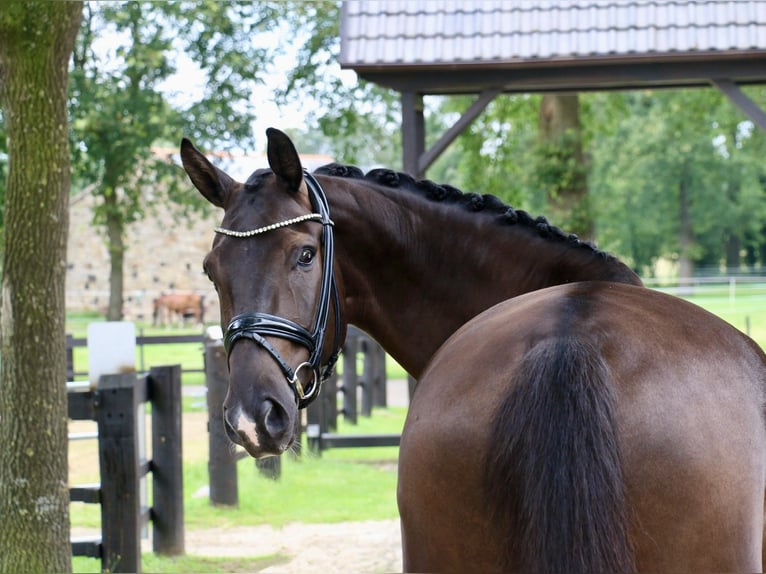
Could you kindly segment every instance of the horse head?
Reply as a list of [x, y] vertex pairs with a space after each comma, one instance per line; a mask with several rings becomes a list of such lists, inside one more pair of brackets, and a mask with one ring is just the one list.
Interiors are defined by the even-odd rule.
[[326, 200], [319, 184], [302, 169], [299, 157], [290, 139], [279, 130], [269, 129], [268, 134], [268, 160], [270, 168], [256, 171], [242, 184], [215, 166], [186, 138], [181, 145], [182, 163], [193, 184], [210, 203], [224, 209], [224, 217], [203, 266], [218, 292], [229, 365], [229, 389], [224, 404], [224, 423], [228, 437], [255, 457], [282, 454], [299, 438], [300, 410], [317, 396], [323, 378], [329, 374], [343, 340], [339, 298], [333, 275], [332, 226]]

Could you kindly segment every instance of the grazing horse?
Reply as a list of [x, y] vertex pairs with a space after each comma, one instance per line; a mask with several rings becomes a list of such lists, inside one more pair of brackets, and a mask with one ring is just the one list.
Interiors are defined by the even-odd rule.
[[173, 323], [174, 319], [179, 323], [184, 323], [188, 317], [193, 319], [195, 323], [202, 323], [204, 319], [204, 299], [202, 295], [194, 293], [172, 293], [161, 295], [153, 301], [153, 321], [154, 325], [163, 325]]
[[240, 184], [210, 163], [187, 139], [180, 145], [183, 165], [196, 188], [225, 214], [203, 266], [218, 290], [230, 375], [223, 419], [228, 436], [255, 457], [282, 454], [298, 439], [299, 409], [315, 398], [340, 349], [347, 322], [366, 330], [419, 381], [401, 439], [398, 494], [406, 571], [503, 571], [760, 570], [766, 474], [766, 428], [763, 411], [766, 380], [766, 357], [754, 342], [728, 324], [684, 301], [643, 288], [638, 277], [620, 261], [493, 197], [471, 194], [383, 169], [363, 175], [358, 169], [333, 164], [310, 174], [303, 171], [293, 143], [282, 132], [268, 129], [268, 165]]

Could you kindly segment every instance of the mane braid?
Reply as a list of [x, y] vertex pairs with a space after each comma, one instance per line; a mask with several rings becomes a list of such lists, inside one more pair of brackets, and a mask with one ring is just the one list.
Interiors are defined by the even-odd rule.
[[487, 194], [465, 193], [449, 184], [438, 184], [430, 180], [418, 180], [405, 173], [383, 168], [372, 169], [366, 175], [358, 167], [333, 163], [315, 169], [315, 174], [368, 181], [374, 184], [413, 192], [435, 202], [454, 203], [469, 211], [476, 212], [484, 212], [497, 215], [498, 222], [509, 225], [520, 225], [529, 229], [545, 239], [567, 243], [571, 247], [582, 248], [590, 251], [594, 254], [607, 260], [617, 260], [614, 256], [597, 248], [593, 243], [581, 240], [576, 234], [567, 233], [558, 227], [550, 224], [544, 216], [533, 217], [524, 210], [518, 210], [504, 203], [495, 196]]

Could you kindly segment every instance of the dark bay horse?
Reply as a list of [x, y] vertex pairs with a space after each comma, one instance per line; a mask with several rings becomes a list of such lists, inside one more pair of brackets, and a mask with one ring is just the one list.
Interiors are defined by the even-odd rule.
[[407, 571], [499, 571], [760, 570], [766, 473], [766, 427], [763, 414], [766, 358], [756, 344], [723, 321], [683, 301], [643, 288], [637, 276], [618, 260], [491, 197], [468, 194], [386, 170], [363, 174], [353, 167], [330, 165], [310, 175], [303, 171], [293, 143], [278, 130], [268, 130], [268, 169], [257, 171], [241, 184], [214, 166], [186, 139], [180, 154], [192, 182], [211, 203], [224, 209], [224, 216], [204, 265], [219, 294], [230, 372], [224, 419], [228, 436], [255, 457], [281, 454], [297, 440], [298, 409], [313, 399], [341, 344], [347, 322], [370, 332], [411, 374], [420, 378], [403, 433], [399, 467], [399, 502]]

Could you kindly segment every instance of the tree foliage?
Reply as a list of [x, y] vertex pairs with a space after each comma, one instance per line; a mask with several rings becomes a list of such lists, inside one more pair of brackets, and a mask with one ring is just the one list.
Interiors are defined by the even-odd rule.
[[649, 269], [660, 257], [680, 261], [686, 258], [699, 264], [718, 267], [726, 261], [726, 246], [732, 236], [751, 246], [764, 238], [759, 236], [766, 220], [764, 208], [764, 189], [761, 180], [766, 172], [759, 157], [764, 144], [764, 133], [755, 129], [717, 90], [709, 89], [601, 95], [599, 99], [620, 98], [624, 114], [611, 132], [606, 132], [593, 143], [594, 168], [590, 176], [599, 212], [599, 232], [602, 241], [627, 257], [638, 268]]
[[[199, 144], [220, 149], [252, 141], [251, 125], [255, 111], [249, 94], [266, 73], [275, 49], [264, 39], [275, 26], [279, 12], [278, 3], [206, 2], [154, 3], [130, 2], [88, 4], [85, 21], [76, 45], [70, 97], [77, 178], [97, 196], [96, 223], [105, 225], [111, 261], [109, 319], [120, 319], [122, 314], [123, 266], [125, 225], [142, 218], [153, 202], [171, 199], [186, 207], [196, 196], [179, 192], [182, 178], [165, 154], [156, 154], [156, 146], [176, 147], [182, 135], [193, 137]], [[172, 98], [165, 84], [176, 71], [177, 61], [190, 61], [203, 72], [205, 80], [199, 90], [182, 91]], [[119, 41], [109, 49], [97, 43], [108, 36]]]
[[296, 54], [295, 66], [288, 72], [285, 85], [277, 94], [281, 101], [295, 105], [308, 100], [315, 104], [308, 117], [311, 127], [316, 126], [323, 136], [323, 148], [315, 151], [331, 154], [347, 163], [356, 163], [364, 166], [381, 165], [396, 167], [401, 165], [401, 141], [399, 136], [400, 106], [398, 93], [340, 72], [338, 62], [340, 51], [340, 2], [325, 0], [314, 2], [296, 2], [285, 14], [285, 23], [300, 40], [300, 48]]
[[[512, 204], [535, 213], [551, 214], [545, 199], [551, 187], [566, 185], [573, 175], [585, 170], [596, 221], [596, 237], [601, 247], [616, 253], [642, 272], [652, 273], [658, 260], [685, 262], [687, 274], [695, 264], [715, 267], [739, 264], [736, 255], [745, 251], [747, 265], [766, 264], [766, 204], [764, 196], [766, 169], [763, 162], [766, 134], [756, 128], [725, 98], [713, 89], [698, 89], [581, 94], [584, 157], [582, 165], [571, 165], [572, 154], [558, 155], [558, 147], [548, 149], [537, 133], [538, 96], [516, 95], [499, 96], [431, 169], [429, 176], [472, 191], [496, 194]], [[445, 97], [432, 112], [448, 122], [469, 105], [470, 97]], [[751, 97], [766, 107], [766, 88], [756, 87], [748, 89]], [[567, 220], [552, 219], [552, 223], [567, 228]]]

